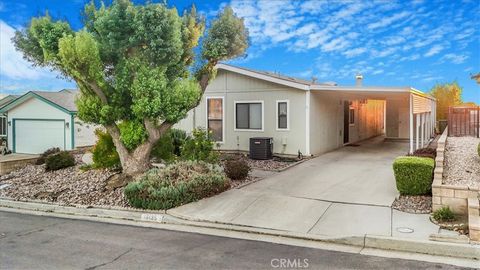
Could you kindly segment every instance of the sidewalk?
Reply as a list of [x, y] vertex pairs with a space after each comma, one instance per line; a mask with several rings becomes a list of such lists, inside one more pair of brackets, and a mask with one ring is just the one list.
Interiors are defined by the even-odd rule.
[[168, 214], [181, 218], [194, 221], [203, 221], [262, 228], [324, 236], [339, 237], [363, 236], [367, 234], [381, 236], [390, 236], [404, 238], [411, 238], [419, 240], [428, 240], [430, 235], [440, 233], [439, 227], [429, 221], [429, 214], [411, 214], [392, 209], [390, 207], [348, 203], [331, 202], [318, 200], [294, 197], [283, 195], [248, 191], [241, 189], [228, 191], [217, 196], [168, 210]]

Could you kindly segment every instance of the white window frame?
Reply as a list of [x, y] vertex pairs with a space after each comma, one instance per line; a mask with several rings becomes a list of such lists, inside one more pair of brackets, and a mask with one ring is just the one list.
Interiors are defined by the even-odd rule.
[[[234, 115], [233, 123], [234, 125], [234, 131], [239, 131], [258, 132], [264, 132], [265, 126], [264, 120], [265, 116], [264, 109], [264, 100], [247, 100], [243, 101], [234, 101], [234, 109], [233, 107]], [[260, 129], [237, 129], [236, 126], [237, 121], [236, 120], [236, 105], [239, 104], [244, 104], [247, 103], [259, 103], [261, 104], [262, 112], [262, 128]]]
[[[276, 100], [276, 130], [279, 131], [289, 131], [290, 129], [290, 104], [289, 100]], [[280, 128], [279, 125], [279, 112], [278, 107], [279, 109], [279, 103], [286, 103], [287, 107], [287, 127], [285, 128]]]
[[225, 140], [225, 135], [226, 137], [225, 130], [225, 100], [224, 96], [210, 96], [206, 97], [206, 104], [205, 106], [206, 110], [205, 114], [206, 118], [206, 127], [207, 133], [209, 129], [208, 122], [208, 100], [211, 99], [222, 99], [222, 141], [215, 141], [215, 143], [222, 144], [224, 144]]
[[5, 134], [1, 134], [0, 132], [0, 137], [7, 137], [8, 133], [8, 120], [7, 115], [0, 115], [0, 121], [5, 121], [5, 131], [4, 129]]
[[[349, 126], [355, 126], [356, 122], [356, 117], [357, 111], [353, 105], [349, 106]], [[353, 124], [351, 121], [352, 119], [350, 118], [351, 114], [350, 113], [352, 109], [353, 111]]]

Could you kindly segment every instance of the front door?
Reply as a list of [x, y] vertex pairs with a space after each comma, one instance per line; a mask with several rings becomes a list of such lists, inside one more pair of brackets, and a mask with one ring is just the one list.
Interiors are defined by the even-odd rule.
[[349, 116], [350, 102], [348, 101], [344, 101], [344, 116], [343, 135], [344, 139], [343, 140], [344, 144], [348, 143], [349, 141]]

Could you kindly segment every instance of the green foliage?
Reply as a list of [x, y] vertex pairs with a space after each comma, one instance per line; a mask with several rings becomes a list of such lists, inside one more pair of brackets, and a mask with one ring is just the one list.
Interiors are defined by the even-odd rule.
[[184, 145], [181, 151], [181, 155], [182, 159], [189, 160], [203, 161], [211, 163], [218, 161], [218, 153], [214, 149], [215, 144], [210, 132], [207, 132], [203, 129], [196, 129], [192, 131], [192, 137], [186, 140]]
[[49, 155], [45, 160], [46, 167], [46, 171], [52, 171], [61, 169], [73, 166], [75, 165], [75, 160], [73, 156], [73, 155], [66, 151], [62, 151], [57, 153]]
[[442, 222], [449, 221], [453, 221], [455, 220], [455, 216], [451, 209], [447, 206], [445, 206], [433, 212], [433, 218], [437, 221]]
[[132, 150], [142, 143], [146, 140], [148, 136], [146, 131], [142, 123], [137, 121], [124, 121], [118, 125], [121, 135], [120, 139], [127, 148], [128, 150]]
[[480, 157], [480, 142], [477, 147], [477, 153]]
[[[152, 134], [163, 125], [162, 131], [186, 117], [188, 111], [195, 107], [201, 99], [202, 93], [215, 73], [214, 66], [218, 61], [231, 59], [243, 55], [248, 45], [248, 32], [243, 24], [243, 20], [236, 17], [230, 7], [226, 8], [213, 23], [208, 35], [199, 47], [199, 42], [205, 30], [205, 19], [199, 16], [194, 6], [180, 16], [176, 8], [167, 6], [166, 2], [156, 3], [148, 1], [137, 4], [130, 0], [114, 0], [96, 5], [97, 1], [92, 1], [85, 5], [82, 19], [85, 27], [77, 31], [73, 31], [67, 22], [53, 20], [48, 16], [33, 18], [27, 28], [17, 32], [13, 40], [17, 49], [22, 52], [25, 58], [37, 65], [50, 67], [75, 81], [81, 93], [77, 99], [78, 117], [85, 122], [103, 125], [110, 131], [120, 129], [120, 140], [118, 152], [122, 155], [137, 155], [138, 162], [149, 162], [146, 158], [134, 150]], [[191, 74], [194, 59], [202, 59], [201, 81], [197, 80], [199, 73]], [[146, 123], [154, 123], [153, 128], [145, 132]], [[195, 57], [196, 52], [204, 58]], [[154, 143], [154, 139], [147, 142]]]
[[92, 150], [93, 157], [94, 167], [99, 168], [113, 168], [120, 167], [120, 160], [114, 144], [112, 138], [108, 133], [104, 132], [99, 129], [98, 128], [95, 132], [98, 139], [96, 144]]
[[436, 98], [436, 102], [437, 120], [446, 120], [448, 115], [448, 108], [452, 106], [462, 104], [462, 93], [463, 89], [458, 84], [455, 80], [453, 83], [437, 84], [431, 89], [430, 94]]
[[243, 55], [248, 45], [248, 31], [244, 25], [243, 19], [236, 17], [231, 7], [226, 7], [219, 15], [218, 19], [213, 22], [211, 28], [209, 29], [204, 41], [202, 54], [204, 58], [212, 62], [225, 60]]
[[393, 164], [393, 168], [395, 176], [397, 188], [401, 195], [419, 195], [426, 194], [430, 191], [433, 178], [434, 160], [430, 158], [407, 156], [403, 156], [396, 158]]
[[243, 159], [231, 159], [233, 160], [228, 160], [225, 162], [224, 169], [226, 174], [230, 179], [235, 180], [242, 180], [246, 178], [251, 169], [247, 161]]
[[38, 159], [37, 158], [36, 165], [40, 165], [45, 163], [46, 158], [51, 155], [57, 153], [61, 151], [60, 148], [56, 147], [55, 147], [47, 149]]
[[162, 160], [167, 162], [171, 162], [177, 159], [181, 154], [181, 149], [188, 138], [185, 131], [177, 129], [171, 129], [165, 134], [157, 142], [153, 148], [151, 155], [157, 159]]
[[172, 164], [163, 169], [155, 169], [150, 171], [142, 178], [138, 181], [129, 183], [124, 190], [125, 195], [130, 204], [135, 207], [139, 208], [156, 210], [161, 209], [168, 209], [205, 198], [217, 194], [229, 188], [229, 182], [222, 171], [221, 167], [203, 162], [184, 161]]

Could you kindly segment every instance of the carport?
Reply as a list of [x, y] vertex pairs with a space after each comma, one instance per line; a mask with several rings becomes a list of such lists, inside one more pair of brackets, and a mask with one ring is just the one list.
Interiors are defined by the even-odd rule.
[[335, 117], [330, 116], [317, 122], [315, 118], [310, 120], [310, 147], [312, 152], [319, 152], [316, 148], [319, 144], [315, 141], [316, 135], [324, 129], [326, 124], [331, 129], [335, 129], [336, 142], [332, 142], [337, 147], [350, 144], [380, 135], [384, 135], [387, 140], [408, 140], [410, 154], [417, 149], [425, 147], [434, 136], [436, 117], [436, 100], [431, 96], [411, 87], [368, 87], [359, 84], [355, 86], [313, 85], [307, 93], [310, 104], [309, 108], [311, 115], [316, 115], [316, 111], [321, 111], [323, 107], [337, 106]]

